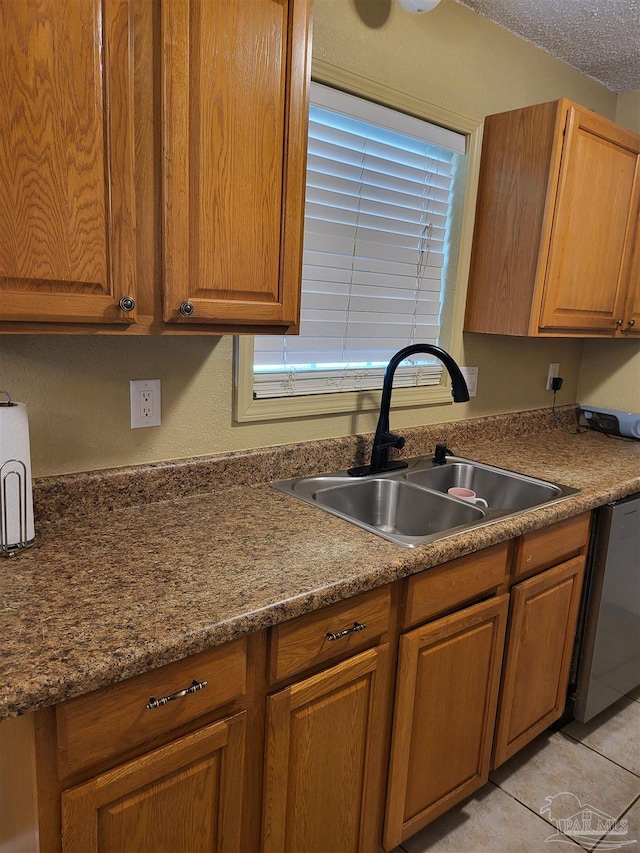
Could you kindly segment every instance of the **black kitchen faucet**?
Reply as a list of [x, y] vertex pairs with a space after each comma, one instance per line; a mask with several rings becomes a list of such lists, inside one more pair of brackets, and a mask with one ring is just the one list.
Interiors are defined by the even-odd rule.
[[389, 416], [393, 379], [397, 366], [405, 359], [417, 353], [433, 354], [443, 363], [451, 378], [452, 384], [452, 394], [454, 402], [465, 402], [469, 400], [468, 388], [459, 367], [450, 354], [435, 345], [427, 344], [413, 344], [400, 350], [392, 356], [385, 371], [382, 391], [380, 411], [371, 454], [371, 464], [349, 469], [348, 473], [352, 476], [364, 476], [407, 467], [407, 463], [400, 460], [389, 462], [388, 453], [391, 447], [398, 449], [404, 447], [405, 441], [403, 437], [390, 432]]

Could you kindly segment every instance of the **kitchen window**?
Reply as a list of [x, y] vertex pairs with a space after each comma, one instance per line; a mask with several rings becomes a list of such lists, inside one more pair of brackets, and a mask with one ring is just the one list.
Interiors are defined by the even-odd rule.
[[[454, 299], [460, 274], [460, 252], [468, 158], [468, 128], [462, 133], [314, 82], [311, 95], [300, 336], [260, 336], [239, 342], [237, 411], [238, 421], [377, 407], [376, 390], [381, 388], [385, 365], [397, 350], [413, 342], [435, 343], [456, 354], [461, 336], [454, 319]], [[407, 404], [450, 401], [439, 362], [421, 356], [397, 369], [394, 402]], [[402, 385], [408, 390], [402, 400]]]

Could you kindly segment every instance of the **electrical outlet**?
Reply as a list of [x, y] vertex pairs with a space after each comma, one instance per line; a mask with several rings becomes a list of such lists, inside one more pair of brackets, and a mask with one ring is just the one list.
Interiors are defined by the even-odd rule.
[[478, 371], [478, 367], [461, 367], [461, 371], [466, 382], [470, 398], [476, 396], [477, 391]]
[[548, 377], [547, 379], [546, 390], [552, 390], [552, 379], [553, 379], [559, 376], [559, 363], [550, 363], [549, 366]]
[[131, 428], [143, 428], [161, 425], [161, 381], [157, 380], [130, 380], [130, 389]]

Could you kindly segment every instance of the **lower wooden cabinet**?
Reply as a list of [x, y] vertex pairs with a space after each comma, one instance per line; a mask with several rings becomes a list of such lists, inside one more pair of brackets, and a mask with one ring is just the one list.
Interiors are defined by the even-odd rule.
[[388, 680], [389, 649], [387, 645], [371, 649], [268, 697], [263, 822], [263, 853], [353, 853], [378, 849], [377, 841], [380, 795], [384, 785], [383, 766]]
[[564, 709], [584, 572], [585, 556], [578, 556], [512, 587], [508, 637], [498, 720], [494, 742], [494, 755], [493, 766], [497, 767], [517, 752], [562, 715]]
[[240, 841], [246, 711], [242, 712], [193, 732], [149, 753], [101, 774], [87, 782], [62, 792], [62, 853], [94, 853], [98, 851], [148, 853], [240, 853]]
[[[0, 725], [0, 849], [29, 833], [30, 844], [19, 848], [49, 853], [330, 853], [379, 853], [390, 850], [486, 783], [491, 764], [498, 767], [563, 714], [589, 534], [588, 513], [530, 533], [349, 599], [116, 684]], [[193, 694], [182, 688], [198, 684]]]
[[509, 596], [502, 595], [415, 629], [401, 637], [384, 842], [388, 851], [485, 783], [488, 779]]

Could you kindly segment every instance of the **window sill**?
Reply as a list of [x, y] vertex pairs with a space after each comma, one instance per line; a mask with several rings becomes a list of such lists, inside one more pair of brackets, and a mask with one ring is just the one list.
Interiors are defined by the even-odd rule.
[[[249, 371], [241, 371], [240, 365], [253, 365], [253, 338], [242, 336], [235, 340], [236, 383], [234, 405], [234, 416], [237, 423], [287, 419], [348, 412], [378, 411], [380, 404], [380, 391], [357, 391], [264, 399], [253, 399], [253, 374]], [[451, 392], [448, 377], [445, 373], [441, 384], [434, 386], [420, 386], [393, 389], [392, 409], [452, 403]]]

